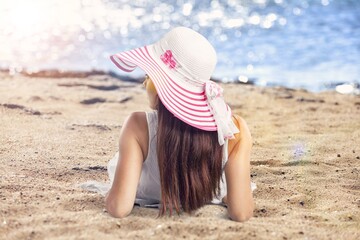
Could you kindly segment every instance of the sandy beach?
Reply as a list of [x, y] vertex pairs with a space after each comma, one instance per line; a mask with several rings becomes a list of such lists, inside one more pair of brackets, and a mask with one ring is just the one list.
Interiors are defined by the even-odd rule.
[[131, 215], [124, 219], [115, 219], [105, 212], [103, 197], [98, 194], [82, 190], [75, 185], [90, 180], [107, 181], [106, 165], [109, 160], [117, 150], [118, 140], [123, 121], [133, 111], [149, 111], [146, 95], [141, 84], [122, 81], [107, 75], [93, 75], [81, 78], [75, 77], [60, 78], [44, 77], [12, 76], [0, 71], [0, 239], [221, 239], [360, 239], [360, 96], [342, 95], [333, 91], [314, 93], [302, 90], [235, 84], [223, 84], [226, 99], [235, 113], [239, 114], [247, 121], [253, 135], [254, 143], [251, 161], [252, 167], [252, 179], [257, 185], [254, 195], [256, 203], [255, 217], [244, 223], [239, 223], [228, 220], [225, 207], [208, 205], [190, 215], [157, 218], [158, 210], [135, 207]]

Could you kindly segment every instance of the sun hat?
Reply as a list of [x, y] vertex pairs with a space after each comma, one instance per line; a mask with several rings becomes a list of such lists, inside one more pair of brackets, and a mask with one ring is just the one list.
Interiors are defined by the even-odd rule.
[[132, 72], [135, 68], [139, 67], [147, 73], [153, 82], [157, 91], [159, 98], [164, 105], [174, 116], [193, 127], [207, 131], [218, 131], [219, 144], [223, 145], [226, 139], [233, 138], [233, 134], [239, 132], [236, 126], [231, 119], [231, 109], [225, 102], [223, 96], [223, 90], [220, 85], [210, 80], [211, 75], [213, 72], [217, 61], [216, 52], [212, 46], [205, 37], [190, 28], [182, 27], [176, 27], [166, 34], [156, 43], [142, 47], [119, 53], [109, 56], [113, 63], [120, 69], [126, 72]]

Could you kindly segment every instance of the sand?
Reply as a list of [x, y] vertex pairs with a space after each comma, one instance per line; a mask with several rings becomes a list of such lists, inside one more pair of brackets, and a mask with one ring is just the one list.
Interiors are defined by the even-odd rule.
[[224, 84], [226, 99], [235, 111], [248, 121], [254, 140], [254, 146], [252, 154], [252, 179], [259, 187], [253, 192], [256, 203], [255, 216], [245, 223], [239, 223], [228, 220], [225, 207], [208, 205], [189, 215], [157, 218], [157, 209], [134, 208], [130, 216], [124, 219], [115, 219], [105, 212], [102, 196], [77, 188], [76, 184], [90, 180], [107, 181], [106, 164], [117, 150], [119, 134], [123, 121], [131, 111], [148, 111], [146, 95], [140, 84], [124, 82], [106, 75], [95, 75], [82, 78], [48, 78], [28, 77], [21, 75], [10, 76], [5, 73], [0, 74], [0, 239], [206, 239], [360, 239], [360, 96], [340, 95], [333, 91], [318, 93], [312, 93], [302, 90], [263, 87], [235, 84]]

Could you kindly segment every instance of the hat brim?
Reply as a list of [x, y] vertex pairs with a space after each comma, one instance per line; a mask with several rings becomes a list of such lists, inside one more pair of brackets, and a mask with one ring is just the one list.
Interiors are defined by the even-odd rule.
[[[194, 86], [179, 79], [174, 72], [177, 69], [171, 69], [166, 65], [154, 54], [153, 45], [146, 46], [123, 52], [112, 55], [109, 57], [115, 65], [120, 69], [126, 72], [131, 72], [139, 67], [148, 74], [154, 84], [160, 99], [164, 105], [174, 116], [193, 127], [207, 131], [216, 131], [217, 129], [216, 123], [210, 108], [208, 104], [204, 90], [204, 86]], [[231, 116], [231, 108], [226, 104], [228, 114]]]

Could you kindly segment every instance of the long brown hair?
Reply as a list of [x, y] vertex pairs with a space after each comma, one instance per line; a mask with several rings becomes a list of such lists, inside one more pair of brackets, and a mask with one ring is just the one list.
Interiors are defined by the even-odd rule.
[[159, 99], [158, 104], [158, 120], [157, 149], [158, 161], [160, 174], [161, 190], [162, 206], [159, 213], [160, 216], [164, 215], [168, 209], [171, 216], [174, 207], [179, 215], [181, 207], [186, 212], [190, 213], [193, 211], [210, 202], [219, 191], [222, 172], [222, 147], [218, 142], [217, 132], [200, 130], [185, 123], [178, 119], [170, 112], [166, 108]]

